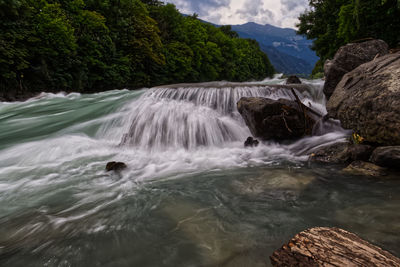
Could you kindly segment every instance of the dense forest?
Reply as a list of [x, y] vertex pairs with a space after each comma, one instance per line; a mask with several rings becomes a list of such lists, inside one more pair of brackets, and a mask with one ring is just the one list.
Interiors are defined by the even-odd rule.
[[0, 0], [0, 96], [22, 91], [67, 91], [90, 92], [118, 88], [132, 88], [182, 82], [199, 82], [215, 80], [241, 81], [264, 78], [273, 74], [274, 70], [267, 57], [260, 49], [256, 40], [242, 39], [228, 26], [218, 28], [198, 20], [196, 15], [190, 16], [182, 16], [174, 5], [152, 0], [143, 1], [135, 0]]
[[327, 59], [331, 59], [339, 48], [343, 45], [350, 42], [368, 38], [377, 38], [386, 41], [392, 48], [400, 46], [400, 1], [396, 0], [309, 0], [310, 9], [304, 13], [299, 17], [300, 20], [298, 33], [306, 35], [310, 39], [314, 39], [313, 47], [320, 59], [315, 68], [314, 73], [322, 71], [323, 62]]

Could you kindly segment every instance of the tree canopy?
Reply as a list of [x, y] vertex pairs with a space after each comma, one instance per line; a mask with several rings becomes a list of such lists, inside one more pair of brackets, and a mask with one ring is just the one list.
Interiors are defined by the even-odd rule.
[[350, 42], [366, 38], [374, 38], [381, 39], [387, 42], [390, 47], [395, 47], [400, 45], [400, 1], [395, 0], [309, 0], [310, 9], [299, 16], [298, 33], [306, 35], [310, 39], [314, 39], [313, 48], [321, 59], [317, 66], [321, 67], [324, 61], [333, 57], [337, 50], [343, 45]]
[[181, 82], [200, 82], [214, 80], [241, 81], [264, 78], [273, 74], [274, 70], [267, 57], [260, 49], [258, 43], [252, 40], [242, 39], [228, 26], [219, 28], [200, 21], [196, 16], [182, 16], [174, 5], [152, 0], [0, 0], [0, 91], [24, 90], [33, 91], [57, 91], [61, 90], [87, 92], [118, 88], [134, 88]]

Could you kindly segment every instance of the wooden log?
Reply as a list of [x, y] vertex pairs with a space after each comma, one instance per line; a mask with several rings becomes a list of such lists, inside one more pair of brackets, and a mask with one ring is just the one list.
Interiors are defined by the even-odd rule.
[[374, 245], [373, 245], [354, 234], [338, 228], [331, 228], [317, 227], [299, 233], [281, 248], [274, 252], [270, 259], [273, 266], [356, 266], [400, 266], [400, 259]]

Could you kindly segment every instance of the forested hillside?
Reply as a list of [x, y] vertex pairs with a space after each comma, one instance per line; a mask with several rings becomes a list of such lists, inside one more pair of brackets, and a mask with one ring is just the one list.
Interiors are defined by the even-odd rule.
[[67, 91], [90, 92], [118, 88], [135, 88], [169, 83], [188, 82], [200, 82], [214, 80], [244, 81], [254, 79], [260, 79], [273, 74], [274, 70], [267, 57], [260, 49], [256, 41], [239, 38], [228, 26], [218, 28], [200, 21], [194, 16], [182, 16], [173, 4], [164, 4], [158, 1], [120, 0], [8, 0], [0, 2], [0, 96], [23, 91]]
[[323, 63], [326, 59], [331, 59], [339, 48], [347, 43], [366, 38], [375, 38], [384, 40], [392, 47], [396, 47], [400, 46], [400, 1], [395, 0], [309, 0], [310, 9], [299, 17], [300, 20], [298, 33], [306, 35], [310, 39], [314, 39], [313, 48], [320, 58], [320, 62], [316, 66], [314, 72], [321, 71]]
[[255, 23], [248, 23], [240, 25], [233, 25], [232, 29], [238, 33], [240, 37], [254, 39], [258, 41], [262, 50], [267, 54], [271, 62], [277, 71], [286, 74], [295, 74], [308, 76], [312, 71], [315, 64], [319, 59], [314, 52], [310, 48], [312, 41], [301, 35], [297, 35], [295, 29], [285, 28], [281, 28], [267, 24], [263, 25]]

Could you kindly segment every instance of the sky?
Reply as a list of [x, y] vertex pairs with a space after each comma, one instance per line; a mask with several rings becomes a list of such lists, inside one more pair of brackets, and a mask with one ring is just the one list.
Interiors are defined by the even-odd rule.
[[199, 18], [216, 24], [224, 25], [231, 24], [229, 25], [242, 24], [248, 22], [255, 22], [261, 24], [271, 24], [275, 26], [282, 27], [295, 28], [295, 24], [298, 23], [298, 19], [299, 14], [305, 11], [308, 6], [308, 0], [164, 0], [167, 2], [174, 3], [181, 13], [190, 14], [197, 13]]

